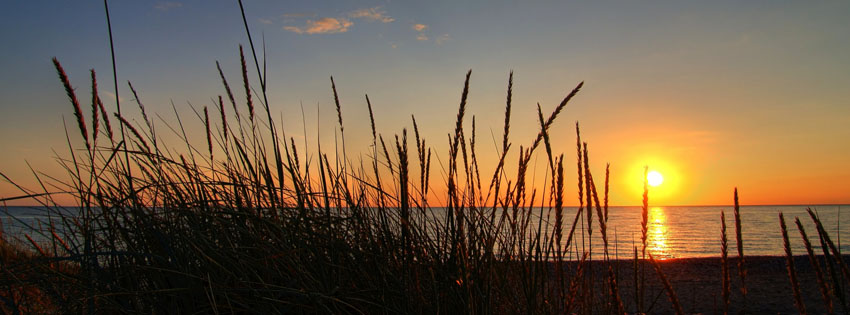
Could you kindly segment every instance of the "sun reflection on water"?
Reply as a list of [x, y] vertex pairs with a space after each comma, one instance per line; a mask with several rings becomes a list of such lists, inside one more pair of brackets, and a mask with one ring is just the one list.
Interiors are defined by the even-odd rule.
[[657, 259], [662, 260], [670, 258], [673, 256], [670, 248], [668, 244], [668, 236], [667, 217], [662, 207], [653, 207], [649, 209], [648, 218], [648, 242], [647, 247], [651, 254]]

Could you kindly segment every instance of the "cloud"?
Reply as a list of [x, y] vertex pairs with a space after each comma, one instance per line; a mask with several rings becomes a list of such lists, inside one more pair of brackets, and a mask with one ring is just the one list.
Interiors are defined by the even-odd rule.
[[[115, 100], [115, 94], [112, 92], [104, 90], [100, 90], [99, 88], [99, 91], [101, 95], [105, 95], [109, 98], [113, 100]], [[119, 97], [119, 101], [123, 102], [125, 100], [124, 97]]]
[[301, 28], [293, 26], [284, 26], [283, 28], [284, 30], [300, 34], [304, 33], [304, 29], [303, 31]]
[[347, 15], [351, 18], [360, 18], [369, 21], [380, 21], [384, 23], [389, 23], [395, 21], [395, 19], [386, 15], [386, 12], [379, 7], [375, 7], [373, 8], [354, 10]]
[[162, 11], [167, 11], [171, 9], [178, 8], [182, 7], [183, 4], [179, 2], [173, 2], [168, 1], [164, 2], [157, 2], [154, 7], [156, 9]]
[[421, 32], [428, 28], [428, 26], [424, 24], [415, 24], [411, 27], [415, 30], [419, 32]]
[[416, 38], [417, 40], [422, 41], [427, 41], [428, 39], [428, 37], [424, 34], [420, 33]]
[[259, 18], [258, 20], [260, 23], [268, 25], [273, 24], [273, 21], [269, 19]]
[[450, 34], [444, 34], [439, 36], [435, 39], [435, 43], [438, 45], [442, 45], [445, 41], [447, 41], [451, 39], [449, 35]]
[[305, 26], [301, 27], [291, 26], [284, 26], [283, 29], [289, 31], [299, 34], [325, 34], [342, 33], [347, 32], [349, 27], [354, 23], [344, 18], [332, 18], [326, 17], [315, 21], [311, 20], [308, 20]]
[[285, 31], [289, 31], [295, 33], [301, 34], [304, 33], [304, 29], [303, 31], [300, 27], [294, 26], [284, 26], [283, 29]]

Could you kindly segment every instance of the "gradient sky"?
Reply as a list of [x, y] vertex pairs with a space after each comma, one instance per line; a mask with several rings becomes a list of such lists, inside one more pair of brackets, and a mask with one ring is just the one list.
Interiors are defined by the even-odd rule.
[[[349, 154], [368, 153], [371, 142], [364, 93], [372, 99], [379, 131], [388, 136], [410, 127], [410, 114], [415, 114], [426, 139], [445, 158], [447, 133], [452, 132], [465, 71], [472, 69], [467, 125], [475, 114], [483, 173], [491, 173], [497, 156], [493, 138], [500, 138], [508, 73], [514, 71], [513, 159], [520, 145], [527, 145], [537, 133], [536, 102], [548, 113], [581, 80], [586, 85], [550, 130], [556, 151], [567, 155], [567, 174], [575, 174], [575, 120], [581, 123], [583, 139], [589, 142], [591, 165], [597, 179], [603, 176], [606, 161], [612, 164], [611, 200], [614, 205], [640, 204], [643, 165], [659, 170], [667, 180], [649, 193], [652, 204], [664, 205], [730, 204], [734, 187], [740, 188], [742, 204], [797, 204], [850, 203], [850, 7], [848, 1], [621, 1], [565, 2], [547, 1], [370, 1], [244, 1], [252, 32], [266, 40], [270, 99], [274, 113], [282, 115], [288, 136], [304, 138], [300, 104], [304, 106], [308, 140], [316, 139], [318, 126], [323, 126], [320, 140], [332, 147], [335, 116], [329, 76], [333, 75], [340, 93]], [[102, 4], [96, 1], [6, 1], [0, 4], [0, 171], [26, 187], [37, 188], [26, 162], [47, 174], [62, 174], [53, 157], [68, 154], [61, 120], [74, 129], [73, 112], [49, 59], [55, 56], [63, 63], [84, 104], [89, 97], [88, 68], [98, 71], [102, 98], [114, 109], [107, 29]], [[217, 59], [232, 82], [239, 79], [238, 44], [248, 44], [236, 1], [112, 1], [111, 8], [121, 98], [130, 105], [126, 81], [132, 81], [149, 111], [159, 113], [166, 122], [174, 122], [171, 101], [185, 117], [193, 117], [189, 106], [212, 106], [211, 99], [224, 92], [214, 64]], [[10, 184], [1, 183], [0, 198], [19, 195]], [[575, 176], [567, 176], [568, 194], [574, 194]], [[139, 117], [138, 109], [128, 106], [126, 117]], [[188, 129], [202, 131], [201, 123], [193, 120]], [[431, 185], [440, 186], [441, 176], [435, 172]], [[203, 135], [194, 132], [189, 139], [204, 142]], [[75, 129], [71, 131], [72, 140], [80, 141]], [[542, 155], [536, 166], [542, 175]]]

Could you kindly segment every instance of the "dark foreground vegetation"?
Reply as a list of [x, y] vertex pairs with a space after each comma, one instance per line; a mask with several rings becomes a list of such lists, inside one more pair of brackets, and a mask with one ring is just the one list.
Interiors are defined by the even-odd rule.
[[[607, 254], [608, 172], [599, 178], [590, 172], [587, 145], [581, 141], [576, 123], [576, 174], [579, 187], [564, 187], [565, 156], [552, 151], [548, 129], [583, 85], [578, 83], [548, 115], [538, 106], [539, 134], [518, 147], [510, 141], [512, 74], [508, 81], [503, 134], [496, 169], [478, 169], [475, 120], [467, 117], [466, 108], [471, 72], [466, 75], [448, 151], [440, 158], [444, 179], [432, 179], [432, 150], [421, 137], [414, 117], [410, 129], [387, 138], [377, 132], [373, 118], [370, 157], [354, 161], [346, 155], [342, 108], [333, 78], [330, 83], [337, 111], [340, 147], [298, 153], [299, 146], [275, 121], [266, 96], [265, 79], [252, 42], [247, 59], [242, 51], [240, 83], [232, 86], [220, 70], [224, 93], [215, 103], [196, 111], [206, 130], [206, 143], [189, 143], [179, 116], [177, 127], [150, 119], [133, 86], [128, 85], [142, 114], [137, 124], [122, 114], [120, 102], [108, 109], [99, 97], [95, 72], [91, 72], [90, 110], [86, 110], [58, 60], [52, 60], [72, 105], [82, 144], [69, 140], [69, 154], [59, 159], [67, 172], [65, 178], [36, 173], [42, 190], [21, 189], [24, 195], [50, 209], [50, 219], [33, 228], [36, 235], [4, 235], [0, 238], [0, 309], [10, 313], [54, 312], [213, 313], [584, 313], [685, 312], [693, 292], [676, 291], [673, 280], [687, 279], [689, 275], [666, 276], [668, 264], [655, 260], [646, 249], [648, 195], [644, 192], [642, 236], [631, 260], [611, 260]], [[797, 269], [801, 259], [812, 259], [802, 279], [819, 289], [816, 309], [847, 313], [848, 268], [815, 214], [809, 211], [818, 231], [808, 231], [821, 251], [816, 254], [797, 218], [796, 226], [808, 250], [808, 258], [791, 256], [788, 229], [780, 215], [788, 256], [784, 277], [775, 280], [789, 286], [800, 312], [805, 312]], [[729, 259], [726, 226], [719, 232], [720, 263], [714, 265], [719, 291], [697, 293], [714, 298], [714, 312], [758, 310], [746, 259], [743, 252], [736, 192], [734, 217], [737, 255]], [[526, 180], [531, 157], [538, 151], [546, 160], [545, 186], [533, 187]], [[82, 212], [71, 216], [52, 200], [56, 193], [72, 194]], [[564, 199], [577, 195], [581, 207], [575, 217], [563, 216]], [[426, 196], [436, 187], [447, 192], [445, 207], [433, 207]], [[163, 126], [185, 139], [180, 145], [162, 143]], [[604, 249], [602, 257], [591, 257], [593, 245]], [[602, 245], [589, 242], [594, 233], [602, 235]], [[258, 78], [248, 78], [252, 62]], [[569, 255], [581, 246], [584, 255]], [[372, 104], [365, 98], [371, 118]]]

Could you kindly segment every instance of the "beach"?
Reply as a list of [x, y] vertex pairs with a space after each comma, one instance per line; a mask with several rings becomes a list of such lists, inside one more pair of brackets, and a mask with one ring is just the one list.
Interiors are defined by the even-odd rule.
[[[744, 310], [754, 314], [797, 314], [798, 310], [794, 304], [794, 297], [787, 271], [785, 256], [745, 256], [747, 297], [745, 302], [740, 290], [741, 286], [736, 257], [729, 257], [731, 287], [729, 314], [737, 314]], [[723, 314], [721, 258], [717, 257], [710, 258], [686, 258], [658, 261], [664, 273], [677, 295], [684, 312], [694, 314]], [[823, 314], [828, 313], [818, 288], [815, 272], [807, 256], [795, 256], [794, 261], [800, 286], [802, 298], [808, 312], [814, 314]], [[671, 314], [675, 312], [661, 282], [651, 265], [646, 264], [647, 291], [645, 295], [649, 314]], [[635, 312], [633, 273], [633, 260], [621, 260], [614, 262], [619, 271], [618, 275], [622, 299], [627, 312]], [[833, 301], [836, 313], [842, 313], [840, 301]], [[850, 257], [845, 255], [843, 260], [847, 262]], [[828, 274], [822, 263], [823, 271]], [[817, 256], [823, 263], [823, 257]]]

